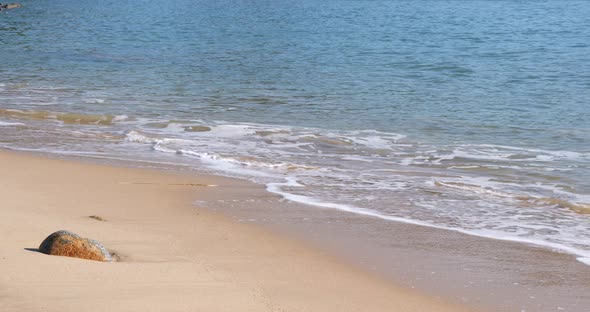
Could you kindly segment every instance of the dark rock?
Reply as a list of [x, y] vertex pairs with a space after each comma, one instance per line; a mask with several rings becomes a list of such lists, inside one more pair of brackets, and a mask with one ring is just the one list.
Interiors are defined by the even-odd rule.
[[39, 247], [39, 251], [49, 255], [65, 256], [106, 262], [114, 261], [111, 255], [98, 241], [83, 238], [71, 232], [62, 230], [53, 233], [44, 240]]

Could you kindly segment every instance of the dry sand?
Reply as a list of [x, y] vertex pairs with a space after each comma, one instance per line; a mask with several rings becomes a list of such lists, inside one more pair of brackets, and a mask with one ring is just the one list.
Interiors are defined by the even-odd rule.
[[[254, 225], [231, 221], [224, 216], [194, 208], [193, 201], [235, 193], [248, 194], [250, 184], [228, 179], [159, 171], [82, 163], [3, 151], [0, 158], [0, 311], [415, 311], [465, 311], [463, 307], [455, 306], [397, 286], [348, 265], [335, 258], [294, 239], [271, 232]], [[122, 262], [106, 263], [63, 257], [49, 256], [33, 251], [49, 233], [62, 229], [70, 230], [82, 236], [96, 239], [121, 256]], [[91, 215], [101, 216], [107, 221], [92, 220]], [[215, 184], [219, 186], [208, 187], [201, 184]]]

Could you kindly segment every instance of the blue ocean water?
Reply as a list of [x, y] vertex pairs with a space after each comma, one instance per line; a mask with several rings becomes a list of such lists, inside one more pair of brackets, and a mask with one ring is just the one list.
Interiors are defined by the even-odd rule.
[[582, 261], [590, 261], [590, 46], [590, 3], [586, 1], [451, 1], [430, 0], [416, 1], [187, 1], [24, 1], [22, 9], [0, 12], [0, 145], [6, 148], [184, 164], [266, 184], [269, 190], [293, 200], [395, 220], [451, 229], [477, 235], [532, 243], [578, 255]]

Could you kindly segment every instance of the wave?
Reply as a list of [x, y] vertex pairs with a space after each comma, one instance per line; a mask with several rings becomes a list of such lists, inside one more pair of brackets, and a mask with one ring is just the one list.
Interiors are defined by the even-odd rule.
[[509, 241], [521, 243], [548, 248], [555, 251], [568, 253], [574, 255], [579, 262], [590, 265], [590, 251], [546, 241], [514, 236], [503, 232], [483, 229], [477, 230], [470, 230], [446, 226], [435, 223], [387, 215], [373, 210], [354, 206], [324, 201], [308, 196], [295, 194], [283, 191], [281, 187], [304, 187], [294, 179], [287, 177], [286, 182], [278, 183], [271, 183], [267, 184], [267, 191], [279, 195], [288, 200], [302, 204], [324, 208], [333, 209], [377, 218], [386, 220], [439, 229], [462, 233], [463, 234], [498, 240]]
[[[507, 192], [503, 192], [488, 186], [471, 184], [463, 182], [447, 182], [439, 180], [434, 180], [434, 185], [440, 187], [445, 187], [473, 193], [482, 196], [492, 196], [507, 199], [511, 199], [519, 201], [521, 206], [535, 207], [551, 206], [570, 209], [574, 212], [584, 214], [590, 214], [590, 204], [574, 200], [568, 200], [561, 198], [545, 197], [541, 197], [530, 195], [516, 194]], [[574, 198], [578, 197], [576, 194], [568, 193], [569, 197]], [[565, 193], [562, 190], [561, 193]], [[556, 189], [551, 189], [555, 191]]]
[[425, 154], [430, 156], [433, 162], [438, 163], [452, 161], [485, 161], [493, 163], [513, 163], [515, 164], [524, 163], [528, 164], [537, 162], [544, 163], [548, 163], [560, 160], [577, 160], [590, 159], [590, 153], [584, 153], [568, 151], [554, 151], [531, 148], [522, 148], [498, 145], [492, 145], [484, 144], [482, 145], [459, 145], [448, 151], [433, 151]]

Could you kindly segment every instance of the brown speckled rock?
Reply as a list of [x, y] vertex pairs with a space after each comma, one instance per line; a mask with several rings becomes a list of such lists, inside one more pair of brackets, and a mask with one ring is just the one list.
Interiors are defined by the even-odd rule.
[[44, 240], [39, 247], [40, 252], [50, 255], [65, 256], [107, 262], [111, 262], [112, 260], [111, 254], [99, 242], [81, 237], [71, 232], [62, 230], [53, 233]]

